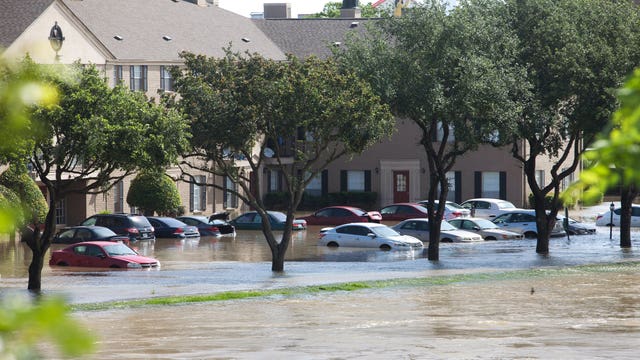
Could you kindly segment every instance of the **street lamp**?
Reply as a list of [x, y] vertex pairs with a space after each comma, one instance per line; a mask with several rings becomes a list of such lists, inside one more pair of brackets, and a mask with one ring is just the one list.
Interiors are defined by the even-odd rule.
[[60, 27], [56, 21], [54, 25], [51, 29], [49, 38], [50, 44], [52, 48], [56, 53], [55, 60], [56, 62], [60, 60], [58, 53], [62, 46], [63, 42], [65, 39], [63, 35]]
[[609, 207], [610, 209], [610, 224], [609, 222], [610, 230], [610, 240], [612, 239], [612, 235], [613, 221], [613, 214], [615, 207], [614, 203], [612, 201]]

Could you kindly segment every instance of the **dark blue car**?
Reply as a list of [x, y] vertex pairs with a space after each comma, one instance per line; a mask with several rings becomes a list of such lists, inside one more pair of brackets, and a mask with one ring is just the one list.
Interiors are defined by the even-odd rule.
[[188, 238], [199, 237], [200, 233], [197, 227], [188, 225], [181, 221], [170, 217], [147, 217], [149, 221], [154, 228], [156, 237], [159, 238]]

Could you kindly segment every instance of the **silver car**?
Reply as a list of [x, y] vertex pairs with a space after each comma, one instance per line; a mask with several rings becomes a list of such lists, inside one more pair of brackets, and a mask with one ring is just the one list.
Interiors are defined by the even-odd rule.
[[[428, 219], [422, 218], [406, 219], [392, 227], [393, 229], [402, 234], [413, 236], [425, 242], [429, 242], [430, 225]], [[458, 229], [447, 222], [444, 219], [441, 224], [440, 239], [441, 242], [470, 242], [483, 241], [483, 238], [479, 235], [471, 232]]]
[[[501, 215], [492, 220], [499, 228], [523, 234], [525, 238], [531, 238], [529, 239], [537, 238], [537, 234], [538, 234], [536, 221], [535, 210], [524, 210], [520, 209], [516, 210], [507, 211]], [[564, 236], [566, 234], [561, 221], [556, 221], [554, 227], [551, 231], [551, 236]]]
[[473, 232], [481, 236], [486, 240], [505, 240], [522, 239], [524, 235], [511, 231], [505, 230], [500, 228], [494, 223], [486, 219], [478, 218], [461, 218], [459, 219], [454, 219], [449, 221], [450, 224], [462, 230]]

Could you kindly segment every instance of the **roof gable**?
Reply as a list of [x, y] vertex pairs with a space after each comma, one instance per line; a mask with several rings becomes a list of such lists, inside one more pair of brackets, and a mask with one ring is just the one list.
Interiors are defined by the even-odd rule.
[[2, 11], [0, 11], [0, 48], [7, 48], [47, 9], [55, 0], [2, 0]]

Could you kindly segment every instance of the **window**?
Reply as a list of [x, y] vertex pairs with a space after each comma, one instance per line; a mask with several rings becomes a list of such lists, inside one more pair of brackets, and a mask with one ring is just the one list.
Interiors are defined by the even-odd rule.
[[280, 190], [279, 181], [280, 180], [278, 171], [271, 170], [269, 171], [269, 175], [268, 184], [269, 192], [276, 192]]
[[160, 88], [165, 91], [173, 91], [174, 86], [173, 85], [173, 78], [172, 78], [167, 66], [160, 66]]
[[[571, 173], [566, 177], [562, 179], [561, 186], [561, 191], [565, 191], [574, 180], [575, 173]], [[563, 168], [562, 171], [563, 172], [567, 170], [567, 168]]]
[[123, 81], [123, 66], [121, 65], [114, 65], [114, 76], [113, 81], [114, 87], [116, 86]]
[[536, 170], [535, 175], [535, 179], [537, 184], [541, 187], [545, 186], [545, 175], [544, 170]]
[[321, 173], [316, 175], [306, 187], [304, 192], [308, 195], [315, 196], [321, 196], [322, 194], [322, 175]]
[[134, 66], [130, 66], [130, 89], [134, 91], [147, 91], [147, 65], [136, 65]]
[[347, 191], [365, 191], [365, 171], [347, 171]]
[[114, 212], [116, 213], [120, 212], [124, 212], [124, 194], [123, 183], [124, 182], [120, 181], [114, 185]]
[[[438, 126], [437, 130], [436, 139], [434, 139], [434, 141], [439, 142], [443, 140], [444, 134], [444, 128], [442, 122], [438, 122]], [[453, 127], [450, 123], [449, 126], [449, 132], [448, 132], [446, 141], [448, 142], [452, 142], [455, 140]]]
[[482, 197], [491, 198], [500, 198], [500, 172], [482, 172]]
[[61, 199], [63, 200], [59, 200], [56, 204], [55, 214], [56, 224], [66, 224], [66, 199]]
[[194, 176], [194, 181], [197, 183], [190, 183], [190, 211], [202, 211], [206, 210], [206, 177], [203, 175]]
[[230, 177], [225, 177], [224, 185], [225, 189], [223, 195], [223, 206], [226, 208], [237, 208], [237, 196], [235, 192], [236, 191], [236, 185]]

